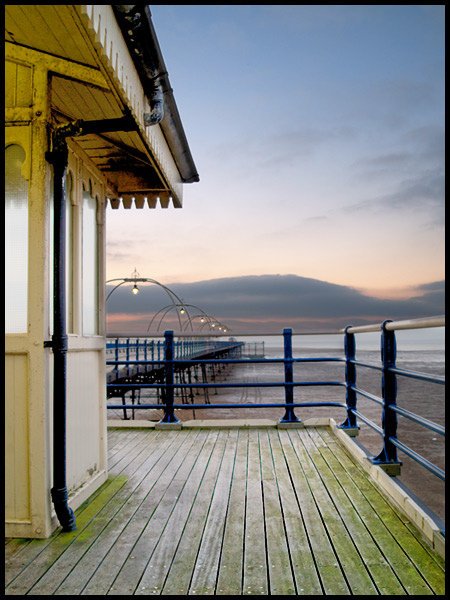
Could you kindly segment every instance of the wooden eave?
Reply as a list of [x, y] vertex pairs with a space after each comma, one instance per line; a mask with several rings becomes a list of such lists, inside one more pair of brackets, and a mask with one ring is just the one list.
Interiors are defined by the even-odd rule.
[[5, 22], [6, 58], [47, 69], [51, 77], [51, 104], [53, 124], [80, 119], [87, 121], [100, 121], [106, 119], [118, 119], [128, 112], [133, 116], [136, 126], [134, 131], [113, 131], [106, 134], [93, 134], [77, 137], [76, 143], [106, 178], [113, 193], [110, 199], [111, 206], [116, 208], [122, 204], [126, 208], [147, 206], [154, 208], [159, 204], [166, 209], [171, 201], [175, 207], [182, 207], [182, 182], [170, 149], [159, 126], [144, 127], [142, 114], [149, 109], [136, 71], [110, 5], [6, 5]]

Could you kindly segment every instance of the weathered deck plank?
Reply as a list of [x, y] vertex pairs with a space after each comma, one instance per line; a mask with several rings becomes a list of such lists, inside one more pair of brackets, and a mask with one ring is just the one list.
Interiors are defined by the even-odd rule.
[[109, 480], [77, 512], [77, 532], [62, 534], [58, 531], [48, 540], [10, 540], [6, 547], [6, 595], [336, 595], [444, 595], [444, 572], [442, 560], [428, 547], [414, 527], [387, 502], [355, 460], [341, 446], [328, 428], [282, 429], [215, 429], [198, 429], [174, 431], [124, 430], [111, 432]]
[[305, 524], [308, 518], [308, 508], [306, 503], [302, 507], [302, 511], [299, 511], [295, 488], [291, 474], [287, 466], [289, 454], [284, 454], [282, 439], [287, 439], [287, 431], [282, 432], [270, 431], [269, 434], [278, 488], [283, 514], [284, 523], [294, 576], [299, 594], [310, 595], [322, 595], [322, 590]]
[[292, 595], [296, 592], [288, 544], [286, 536], [283, 514], [274, 467], [272, 454], [267, 431], [261, 430], [260, 435], [260, 451], [262, 482], [263, 491], [265, 528], [267, 551], [268, 569], [271, 595]]
[[242, 578], [235, 574], [243, 574], [245, 527], [246, 503], [247, 456], [248, 448], [248, 435], [242, 435], [238, 432], [233, 474], [226, 518], [216, 590], [216, 595], [241, 595]]
[[268, 580], [264, 521], [264, 510], [262, 492], [261, 470], [258, 431], [250, 429], [249, 436], [247, 462], [246, 516], [245, 521], [244, 554], [244, 560], [242, 593], [252, 595], [268, 595]]
[[[403, 569], [396, 569], [396, 575], [410, 594], [430, 593], [423, 584], [423, 580], [428, 583], [429, 588], [439, 595], [443, 592], [442, 561], [440, 557], [436, 555], [432, 558], [428, 547], [424, 544], [418, 531], [411, 526], [408, 519], [393, 509], [391, 505], [378, 493], [369, 480], [365, 482], [363, 473], [358, 470], [347, 455], [340, 452], [335, 453], [331, 450], [337, 443], [333, 436], [324, 428], [310, 435], [320, 435], [327, 441], [321, 452], [325, 455], [330, 466], [334, 465], [335, 475], [352, 501], [357, 512], [365, 523], [369, 524], [368, 529], [383, 553], [393, 565], [402, 565]], [[353, 482], [347, 477], [351, 471]]]

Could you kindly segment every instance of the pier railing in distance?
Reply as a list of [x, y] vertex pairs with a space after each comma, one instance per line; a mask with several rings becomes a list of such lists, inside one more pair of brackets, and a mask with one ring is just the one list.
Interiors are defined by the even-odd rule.
[[[385, 321], [379, 324], [364, 326], [349, 326], [341, 330], [293, 332], [290, 328], [283, 331], [284, 345], [284, 357], [279, 359], [242, 359], [240, 352], [244, 343], [233, 340], [225, 341], [217, 339], [225, 336], [229, 338], [230, 334], [179, 332], [167, 331], [160, 336], [165, 338], [163, 343], [148, 339], [160, 337], [154, 334], [107, 334], [115, 341], [107, 343], [107, 351], [114, 354], [114, 360], [108, 360], [106, 365], [112, 365], [117, 370], [120, 365], [126, 365], [128, 374], [133, 367], [137, 372], [143, 367], [160, 375], [154, 383], [133, 382], [119, 383], [108, 383], [108, 387], [112, 387], [118, 392], [146, 388], [156, 388], [161, 391], [161, 404], [126, 405], [124, 396], [122, 405], [108, 405], [107, 409], [163, 409], [164, 413], [161, 423], [176, 423], [175, 409], [200, 409], [243, 408], [255, 410], [259, 408], [283, 408], [285, 414], [279, 419], [282, 424], [300, 422], [294, 411], [299, 407], [342, 407], [346, 412], [346, 417], [340, 427], [353, 436], [358, 432], [358, 418], [380, 435], [382, 439], [382, 449], [372, 460], [374, 464], [386, 467], [394, 467], [401, 464], [397, 455], [398, 449], [445, 482], [445, 472], [397, 438], [397, 415], [404, 417], [440, 435], [445, 436], [445, 427], [397, 405], [397, 377], [406, 377], [440, 385], [445, 384], [445, 377], [400, 368], [396, 367], [396, 331], [445, 326], [445, 316], [400, 321]], [[280, 363], [284, 364], [284, 381], [265, 383], [220, 383], [176, 382], [174, 376], [175, 372], [193, 365], [224, 364]], [[174, 404], [175, 389], [214, 388], [219, 387], [284, 387], [285, 403], [233, 404], [195, 404], [191, 395], [192, 403]], [[327, 335], [331, 334], [344, 336], [345, 357], [339, 358], [295, 358], [292, 353], [292, 335]], [[345, 381], [324, 380], [320, 381], [293, 381], [293, 365], [302, 362], [345, 362]], [[295, 387], [334, 386], [345, 389], [345, 402], [295, 402], [294, 393]], [[355, 335], [380, 331], [381, 341], [381, 366], [357, 360]], [[356, 368], [368, 368], [380, 371], [382, 394], [380, 398], [356, 386]], [[357, 399], [360, 395], [382, 406], [382, 418], [381, 427], [359, 412]], [[281, 335], [262, 332], [245, 331], [234, 334], [240, 337]], [[120, 358], [120, 350], [125, 350], [125, 358]], [[131, 351], [135, 353], [135, 360], [130, 360]]]

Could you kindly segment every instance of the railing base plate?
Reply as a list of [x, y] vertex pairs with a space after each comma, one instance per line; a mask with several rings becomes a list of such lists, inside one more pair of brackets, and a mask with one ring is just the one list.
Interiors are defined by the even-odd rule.
[[403, 463], [400, 461], [396, 462], [392, 462], [380, 463], [375, 460], [369, 458], [368, 460], [374, 465], [380, 467], [385, 473], [391, 477], [396, 476], [400, 476], [401, 472], [401, 467]]
[[304, 423], [300, 420], [296, 421], [286, 421], [280, 420], [278, 423], [277, 427], [280, 429], [295, 429], [302, 428], [304, 427]]
[[156, 422], [155, 429], [174, 430], [181, 430], [182, 428], [182, 423], [181, 421], [173, 422], [167, 422], [161, 421], [157, 423]]
[[360, 431], [360, 427], [351, 427], [339, 426], [339, 429], [341, 429], [350, 437], [356, 437], [358, 436]]

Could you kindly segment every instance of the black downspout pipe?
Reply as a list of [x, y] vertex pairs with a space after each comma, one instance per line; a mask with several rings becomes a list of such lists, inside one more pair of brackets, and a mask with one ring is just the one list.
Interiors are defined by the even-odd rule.
[[57, 517], [64, 531], [68, 532], [76, 530], [75, 512], [68, 506], [68, 494], [66, 478], [66, 436], [67, 360], [68, 340], [66, 322], [66, 215], [65, 178], [68, 161], [67, 137], [112, 131], [129, 131], [136, 127], [128, 112], [121, 118], [98, 121], [75, 121], [57, 126], [52, 133], [52, 150], [46, 153], [46, 160], [53, 165], [54, 233], [53, 294], [53, 332], [51, 344], [45, 343], [45, 347], [51, 347], [54, 355], [53, 394], [53, 484], [51, 495]]
[[57, 517], [65, 532], [77, 530], [74, 512], [68, 505], [68, 493], [66, 479], [66, 392], [67, 364], [66, 357], [68, 346], [68, 339], [66, 325], [66, 230], [65, 175], [68, 162], [68, 152], [66, 138], [75, 134], [74, 125], [70, 124], [56, 129], [53, 133], [53, 144], [52, 151], [47, 154], [47, 160], [53, 165], [54, 179], [54, 252], [53, 275], [53, 300], [54, 304], [52, 341], [51, 345], [54, 357], [53, 382], [53, 486], [51, 490], [51, 495]]

